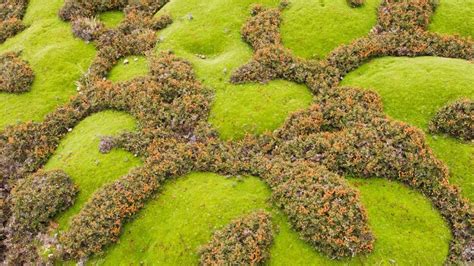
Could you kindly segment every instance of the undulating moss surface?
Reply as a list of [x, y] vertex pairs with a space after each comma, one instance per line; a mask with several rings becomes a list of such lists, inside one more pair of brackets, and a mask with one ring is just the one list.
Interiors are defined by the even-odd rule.
[[[213, 230], [220, 228], [234, 218], [260, 208], [271, 210], [280, 229], [272, 249], [270, 265], [380, 264], [419, 265], [441, 265], [447, 255], [450, 236], [448, 227], [437, 212], [423, 196], [399, 184], [384, 180], [373, 179], [367, 180], [351, 179], [351, 183], [360, 190], [363, 203], [368, 211], [370, 226], [377, 239], [374, 252], [366, 258], [357, 257], [350, 261], [335, 262], [328, 259], [300, 240], [281, 213], [269, 204], [270, 190], [256, 177], [245, 178], [241, 181], [208, 173], [194, 173], [172, 182], [138, 214], [135, 220], [125, 226], [120, 242], [110, 247], [104, 254], [93, 259], [92, 263], [112, 265], [123, 264], [136, 264], [189, 265], [198, 262], [196, 250], [198, 246], [208, 241]], [[172, 0], [158, 15], [166, 13], [173, 15], [174, 23], [158, 34], [161, 38], [156, 50], [171, 49], [179, 56], [191, 61], [199, 79], [216, 93], [210, 121], [224, 139], [239, 139], [247, 133], [257, 134], [278, 128], [291, 112], [309, 106], [312, 97], [306, 87], [285, 81], [274, 81], [267, 84], [232, 85], [228, 82], [231, 72], [252, 58], [252, 50], [241, 40], [240, 29], [248, 17], [251, 4], [256, 2], [269, 6], [277, 6], [278, 0], [255, 0]], [[20, 95], [0, 93], [0, 129], [17, 121], [40, 120], [76, 93], [75, 81], [85, 72], [95, 55], [95, 48], [72, 36], [70, 25], [56, 17], [63, 0], [31, 0], [24, 21], [30, 27], [0, 46], [0, 52], [22, 51], [22, 57], [29, 62], [35, 73], [36, 78], [31, 91]], [[439, 107], [462, 96], [474, 98], [474, 68], [472, 64], [461, 60], [437, 58], [382, 58], [365, 65], [350, 74], [342, 84], [375, 89], [383, 99], [386, 112], [391, 116], [426, 130], [429, 120]], [[135, 121], [129, 115], [110, 111], [93, 115], [82, 122], [69, 133], [47, 165], [45, 169], [61, 169], [70, 175], [80, 190], [76, 204], [56, 219], [63, 230], [72, 216], [77, 213], [94, 191], [128, 172], [132, 168], [142, 163], [131, 154], [117, 149], [106, 155], [98, 153], [99, 135], [113, 135], [135, 128]], [[294, 0], [284, 13], [282, 31], [284, 45], [303, 57], [323, 57], [337, 45], [365, 35], [375, 23], [375, 11], [379, 0], [368, 0], [364, 7], [351, 10], [344, 1]], [[461, 186], [466, 197], [474, 201], [474, 148], [472, 144], [464, 143], [448, 137], [431, 135], [427, 138], [437, 156], [449, 165], [452, 175], [452, 182]], [[473, 36], [472, 0], [442, 0], [431, 26], [432, 31]], [[129, 64], [119, 63], [108, 76], [113, 81], [127, 80], [147, 73], [147, 63], [143, 57], [128, 57]], [[109, 26], [117, 25], [123, 17], [122, 12], [105, 12], [99, 18]]]
[[116, 135], [125, 131], [133, 131], [135, 127], [135, 120], [130, 116], [126, 114], [113, 111], [107, 111], [90, 116], [73, 129], [61, 143], [56, 152], [45, 167], [47, 170], [58, 169], [65, 171], [79, 188], [79, 193], [75, 203], [72, 208], [60, 215], [57, 221], [61, 229], [66, 228], [70, 218], [74, 215], [78, 213], [84, 204], [97, 189], [127, 173], [132, 168], [141, 164], [140, 160], [130, 153], [120, 150], [114, 150], [108, 154], [101, 154], [98, 149], [101, 136]]
[[119, 243], [110, 248], [106, 254], [93, 258], [92, 263], [108, 265], [143, 263], [148, 264], [173, 265], [192, 265], [198, 262], [197, 248], [209, 240], [214, 230], [221, 228], [233, 219], [258, 209], [266, 209], [273, 212], [274, 221], [279, 227], [271, 253], [270, 265], [312, 265], [377, 264], [381, 263], [388, 264], [393, 261], [401, 265], [419, 264], [432, 265], [441, 264], [446, 256], [450, 235], [449, 230], [440, 216], [425, 198], [399, 184], [381, 179], [364, 180], [360, 179], [351, 179], [351, 183], [362, 192], [362, 202], [368, 207], [369, 221], [378, 238], [374, 253], [368, 256], [338, 262], [332, 261], [303, 242], [290, 227], [285, 217], [269, 203], [270, 189], [256, 177], [231, 178], [209, 173], [193, 173], [168, 184], [159, 196], [147, 204], [134, 221], [125, 226], [123, 235]]
[[474, 12], [474, 0], [444, 0], [439, 1], [439, 5], [432, 19], [432, 22], [430, 26], [430, 30], [436, 32], [447, 34], [458, 34], [464, 36], [469, 36], [474, 38], [474, 20], [472, 19]]
[[[241, 40], [241, 28], [250, 15], [250, 8], [255, 2], [268, 6], [277, 6], [280, 1], [268, 0], [263, 1], [237, 0], [224, 1], [214, 0], [205, 2], [194, 0], [190, 1], [176, 0], [169, 3], [157, 15], [171, 13], [175, 21], [168, 28], [160, 32], [161, 42], [157, 45], [158, 50], [172, 49], [178, 56], [186, 58], [193, 63], [198, 77], [204, 85], [215, 90], [216, 94], [214, 104], [210, 117], [210, 122], [219, 132], [222, 138], [227, 139], [241, 138], [245, 133], [259, 134], [265, 131], [275, 129], [281, 125], [290, 112], [309, 106], [311, 100], [311, 95], [306, 87], [282, 81], [275, 81], [268, 84], [256, 84], [234, 85], [229, 82], [230, 76], [233, 70], [250, 60], [252, 52], [248, 45]], [[223, 14], [209, 16], [209, 14]]]
[[357, 38], [366, 36], [376, 23], [376, 18], [377, 8], [381, 1], [379, 0], [367, 0], [363, 6], [358, 8], [352, 8], [348, 5], [346, 0], [334, 0], [330, 1], [314, 0], [295, 0], [291, 2], [289, 10], [284, 13], [283, 18], [282, 31], [283, 42], [286, 47], [292, 49], [296, 55], [307, 58], [324, 58], [327, 54], [340, 45], [349, 43]]
[[147, 75], [149, 70], [148, 69], [148, 63], [146, 57], [142, 56], [130, 56], [121, 60], [112, 70], [109, 74], [108, 79], [115, 81], [124, 81], [132, 79], [136, 77], [143, 76]]
[[[386, 113], [393, 118], [403, 121], [422, 129], [427, 133], [429, 121], [441, 107], [462, 97], [474, 99], [474, 64], [463, 60], [430, 57], [410, 58], [398, 58], [389, 57], [374, 60], [348, 75], [342, 84], [375, 90], [382, 98]], [[474, 144], [463, 142], [444, 136], [427, 134], [429, 142], [436, 155], [448, 165], [452, 176], [451, 181], [461, 187], [464, 195], [472, 201], [474, 197]]]
[[59, 20], [57, 13], [64, 1], [58, 0], [47, 1], [41, 0], [31, 0], [24, 18], [24, 23], [29, 27], [17, 35], [7, 40], [4, 44], [0, 45], [0, 53], [11, 51], [22, 52], [21, 58], [28, 61], [35, 74], [35, 80], [30, 91], [19, 95], [18, 94], [0, 93], [0, 129], [20, 121], [35, 120], [40, 120], [57, 107], [67, 102], [70, 97], [76, 93], [75, 81], [85, 72], [92, 61], [95, 53], [94, 46], [85, 44], [82, 40], [73, 38], [70, 25]]

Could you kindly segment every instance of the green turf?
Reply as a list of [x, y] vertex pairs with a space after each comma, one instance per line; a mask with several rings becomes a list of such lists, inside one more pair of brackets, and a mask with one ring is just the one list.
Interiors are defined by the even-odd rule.
[[63, 0], [31, 0], [24, 19], [25, 24], [30, 26], [24, 31], [0, 45], [0, 53], [8, 51], [22, 51], [22, 58], [29, 62], [36, 76], [34, 83], [30, 92], [19, 94], [0, 93], [0, 129], [4, 128], [6, 125], [28, 120], [40, 120], [58, 106], [67, 102], [70, 97], [76, 93], [75, 81], [79, 78], [88, 67], [94, 57], [95, 51], [94, 46], [85, 44], [82, 40], [73, 38], [69, 24], [61, 21], [57, 15], [59, 8], [63, 5]]
[[[342, 84], [361, 87], [375, 90], [382, 98], [385, 110], [388, 115], [394, 118], [408, 123], [426, 131], [429, 121], [440, 108], [446, 104], [462, 97], [474, 98], [474, 64], [462, 60], [431, 57], [407, 58], [398, 58], [388, 57], [375, 60], [361, 67], [347, 76]], [[429, 135], [428, 140], [436, 155], [448, 164], [452, 175], [452, 182], [462, 188], [463, 194], [472, 201], [474, 201], [474, 145], [442, 136], [433, 136]]]
[[347, 4], [347, 0], [333, 0], [329, 1], [319, 0], [292, 0], [290, 6], [289, 10], [283, 13], [283, 17], [282, 34], [285, 47], [292, 49], [296, 55], [307, 58], [323, 58], [331, 51], [340, 45], [348, 43], [357, 38], [366, 36], [376, 23], [377, 8], [381, 1], [379, 0], [366, 0], [364, 6], [357, 8], [352, 8]]
[[469, 36], [474, 38], [474, 0], [441, 0], [439, 5], [432, 19], [432, 22], [430, 26], [430, 30], [436, 32], [447, 34], [458, 34], [462, 36]]
[[[306, 87], [281, 81], [274, 81], [267, 84], [256, 84], [234, 85], [229, 82], [230, 75], [235, 69], [249, 61], [252, 56], [252, 51], [248, 45], [241, 40], [240, 29], [250, 16], [250, 10], [253, 3], [261, 3], [267, 6], [277, 6], [280, 1], [270, 0], [259, 1], [249, 0], [230, 0], [226, 1], [218, 0], [205, 1], [191, 0], [175, 0], [166, 5], [157, 15], [170, 14], [174, 17], [174, 23], [158, 34], [162, 40], [158, 45], [157, 50], [172, 50], [179, 56], [192, 62], [198, 77], [204, 85], [215, 90], [216, 94], [214, 105], [211, 111], [210, 122], [218, 131], [223, 139], [241, 138], [245, 133], [258, 134], [275, 129], [281, 125], [289, 113], [308, 106], [313, 98]], [[202, 59], [200, 55], [204, 55], [206, 59]], [[193, 19], [189, 19], [191, 14]]]
[[143, 56], [129, 56], [120, 60], [118, 64], [109, 72], [108, 78], [113, 81], [124, 81], [132, 79], [139, 76], [145, 76], [148, 74], [149, 70], [147, 58]]
[[123, 12], [119, 11], [106, 11], [108, 12], [103, 12], [99, 14], [98, 18], [108, 27], [115, 27], [120, 24], [120, 23], [124, 18], [125, 16]]
[[271, 253], [271, 265], [302, 265], [387, 264], [392, 260], [401, 265], [435, 265], [443, 262], [447, 253], [450, 234], [443, 220], [424, 197], [396, 183], [380, 179], [365, 180], [361, 179], [351, 179], [351, 183], [361, 191], [363, 203], [367, 206], [371, 228], [377, 236], [377, 240], [374, 253], [366, 257], [360, 257], [340, 262], [331, 261], [300, 240], [283, 215], [269, 204], [270, 190], [262, 181], [253, 177], [240, 179], [230, 178], [208, 173], [194, 173], [181, 178], [167, 185], [164, 190], [141, 211], [134, 221], [125, 226], [123, 235], [119, 243], [111, 247], [107, 253], [93, 259], [92, 264], [117, 265], [142, 264], [177, 265], [193, 265], [198, 261], [197, 248], [209, 240], [213, 231], [222, 227], [235, 218], [258, 209], [272, 210], [275, 222], [279, 228]]
[[61, 229], [66, 228], [71, 216], [76, 215], [84, 204], [97, 189], [127, 173], [132, 167], [140, 165], [140, 160], [129, 153], [122, 150], [114, 150], [108, 154], [101, 154], [98, 149], [99, 142], [101, 136], [115, 135], [124, 131], [131, 131], [135, 129], [135, 120], [129, 115], [122, 113], [110, 111], [106, 111], [90, 116], [73, 129], [62, 141], [56, 152], [45, 167], [46, 170], [57, 169], [62, 169], [71, 177], [76, 185], [78, 185], [80, 191], [74, 206], [60, 216], [57, 221]]

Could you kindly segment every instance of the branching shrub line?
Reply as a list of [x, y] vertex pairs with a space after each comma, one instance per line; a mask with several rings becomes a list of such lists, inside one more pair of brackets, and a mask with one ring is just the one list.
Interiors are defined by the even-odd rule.
[[[375, 239], [368, 225], [366, 210], [360, 202], [358, 192], [347, 184], [343, 176], [348, 174], [364, 177], [381, 177], [402, 182], [427, 196], [450, 225], [453, 237], [446, 264], [470, 263], [474, 260], [473, 243], [473, 207], [448, 180], [449, 174], [446, 166], [434, 156], [421, 131], [404, 123], [392, 120], [385, 115], [379, 96], [373, 92], [339, 86], [339, 82], [347, 73], [373, 58], [384, 56], [440, 56], [473, 60], [474, 44], [471, 39], [440, 35], [426, 31], [435, 6], [432, 0], [403, 1], [383, 0], [379, 9], [378, 24], [369, 35], [337, 48], [322, 61], [300, 59], [282, 45], [279, 29], [281, 22], [280, 9], [270, 9], [257, 5], [252, 10], [252, 16], [242, 29], [242, 37], [256, 51], [251, 61], [234, 72], [231, 78], [232, 83], [265, 82], [275, 79], [283, 79], [307, 85], [315, 95], [311, 108], [292, 114], [281, 128], [261, 136], [248, 136], [238, 141], [222, 141], [207, 121], [213, 96], [195, 77], [191, 64], [166, 51], [155, 57], [150, 53], [156, 42], [156, 32], [171, 23], [170, 16], [153, 16], [167, 1], [112, 1], [87, 1], [67, 0], [60, 12], [61, 19], [72, 21], [74, 35], [88, 41], [93, 41], [99, 51], [88, 71], [78, 83], [80, 93], [66, 105], [53, 112], [42, 122], [29, 122], [9, 127], [0, 134], [0, 172], [5, 194], [22, 179], [35, 172], [45, 164], [69, 129], [93, 113], [109, 109], [128, 112], [138, 120], [138, 131], [125, 133], [117, 137], [104, 137], [100, 145], [101, 152], [107, 152], [116, 147], [125, 149], [143, 157], [145, 164], [97, 191], [73, 219], [67, 231], [61, 233], [58, 239], [63, 259], [81, 259], [97, 253], [118, 240], [122, 228], [167, 181], [193, 171], [203, 171], [231, 175], [259, 175], [272, 190], [272, 201], [287, 215], [292, 226], [302, 239], [331, 258], [337, 259], [370, 253], [373, 249]], [[234, 225], [217, 234], [203, 253], [202, 264], [230, 259], [242, 262], [250, 258], [264, 261], [269, 237], [260, 243], [251, 242], [251, 250], [233, 257], [233, 250], [209, 249], [225, 241], [232, 247], [237, 241], [234, 236], [227, 237]], [[145, 53], [151, 62], [149, 75], [118, 83], [107, 80], [107, 74], [121, 57]], [[127, 17], [116, 29], [109, 29], [93, 17], [106, 10], [123, 10]], [[10, 211], [10, 202], [4, 201], [6, 214]]]

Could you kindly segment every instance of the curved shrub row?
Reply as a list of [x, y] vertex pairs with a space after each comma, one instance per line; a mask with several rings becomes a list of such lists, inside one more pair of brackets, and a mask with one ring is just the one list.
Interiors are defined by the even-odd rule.
[[11, 264], [26, 264], [38, 262], [38, 257], [34, 243], [34, 239], [38, 233], [46, 228], [50, 220], [57, 214], [65, 210], [73, 204], [78, 190], [68, 175], [61, 171], [57, 170], [47, 172], [41, 171], [18, 182], [18, 183], [11, 193], [11, 218], [7, 227], [8, 238], [7, 245], [9, 252], [7, 255], [7, 261]]
[[[206, 121], [209, 110], [211, 95], [208, 90], [204, 89], [195, 78], [190, 64], [168, 53], [164, 53], [160, 58], [152, 59], [150, 63], [150, 75], [127, 82], [115, 84], [109, 81], [98, 80], [86, 93], [89, 99], [101, 104], [103, 108], [109, 108], [127, 111], [137, 118], [140, 130], [139, 134], [127, 134], [116, 139], [109, 139], [110, 145], [106, 151], [115, 146], [119, 146], [143, 154], [149, 154], [143, 167], [137, 169], [128, 175], [105, 187], [95, 194], [77, 216], [73, 218], [69, 231], [65, 232], [59, 239], [65, 253], [65, 257], [76, 258], [81, 258], [100, 251], [106, 245], [117, 240], [123, 223], [136, 212], [155, 191], [160, 188], [165, 180], [187, 173], [193, 165], [184, 160], [190, 156], [181, 144], [194, 140], [194, 132], [198, 130], [202, 121]], [[145, 147], [143, 143], [150, 143]], [[137, 138], [142, 141], [133, 141]]]
[[34, 79], [34, 75], [33, 71], [26, 61], [20, 59], [18, 54], [13, 52], [8, 52], [0, 55], [0, 92], [19, 93], [29, 91]]
[[431, 121], [429, 127], [431, 132], [436, 133], [446, 133], [454, 137], [469, 141], [474, 139], [474, 101], [467, 99], [462, 99], [447, 105], [440, 109]]
[[[421, 131], [402, 123], [392, 121], [383, 115], [380, 100], [376, 95], [348, 88], [336, 88], [340, 80], [349, 72], [372, 58], [389, 55], [398, 56], [412, 56], [429, 55], [460, 58], [470, 60], [474, 59], [474, 42], [470, 39], [435, 34], [426, 31], [431, 16], [435, 7], [434, 2], [428, 0], [408, 1], [384, 0], [379, 9], [378, 24], [368, 36], [337, 48], [323, 61], [303, 60], [292, 55], [291, 51], [283, 47], [277, 26], [281, 23], [279, 10], [259, 7], [253, 9], [253, 16], [242, 29], [243, 38], [255, 49], [254, 59], [233, 73], [231, 81], [235, 83], [254, 82], [266, 82], [273, 79], [281, 78], [300, 83], [305, 83], [316, 94], [315, 103], [310, 109], [294, 114], [281, 129], [275, 131], [276, 135], [265, 143], [265, 154], [271, 154], [271, 158], [281, 157], [285, 161], [303, 160], [324, 165], [327, 169], [342, 174], [351, 174], [369, 177], [384, 177], [398, 180], [420, 191], [430, 199], [450, 224], [454, 237], [451, 245], [450, 255], [447, 261], [453, 263], [472, 261], [473, 255], [470, 246], [473, 241], [472, 229], [473, 209], [469, 202], [461, 197], [457, 189], [449, 184], [447, 180], [449, 175], [445, 166], [435, 158], [428, 146]], [[336, 249], [343, 250], [343, 244]], [[349, 254], [338, 254], [345, 257]]]
[[[66, 21], [72, 21], [72, 26], [74, 35], [86, 41], [95, 41], [98, 51], [97, 55], [85, 78], [102, 78], [106, 76], [112, 67], [117, 63], [120, 58], [131, 55], [143, 55], [148, 51], [155, 47], [157, 40], [156, 31], [163, 29], [173, 22], [171, 17], [167, 15], [157, 17], [153, 16], [168, 2], [167, 0], [153, 1], [88, 1], [68, 0], [60, 11], [59, 16]], [[125, 19], [115, 28], [108, 28], [95, 17], [99, 13], [109, 10], [122, 10], [125, 14]]]
[[234, 220], [222, 229], [215, 232], [214, 233], [210, 242], [200, 248], [199, 252], [200, 256], [200, 265], [264, 265], [270, 256], [269, 250], [273, 240], [273, 236], [271, 218], [269, 214], [263, 211], [257, 211], [241, 218]]
[[0, 43], [2, 43], [9, 38], [13, 36], [19, 32], [25, 29], [25, 25], [22, 23], [22, 19], [26, 10], [28, 4], [28, 0], [5, 0], [0, 2]]

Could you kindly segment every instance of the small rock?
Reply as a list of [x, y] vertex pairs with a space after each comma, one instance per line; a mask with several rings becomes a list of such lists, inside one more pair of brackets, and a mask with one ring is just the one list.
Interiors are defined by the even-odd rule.
[[72, 128], [68, 128], [68, 132], [71, 132], [72, 130]]
[[129, 60], [127, 59], [126, 59], [122, 62], [126, 65], [127, 64], [129, 64]]
[[187, 16], [188, 20], [193, 20], [194, 18], [192, 14], [190, 12]]

